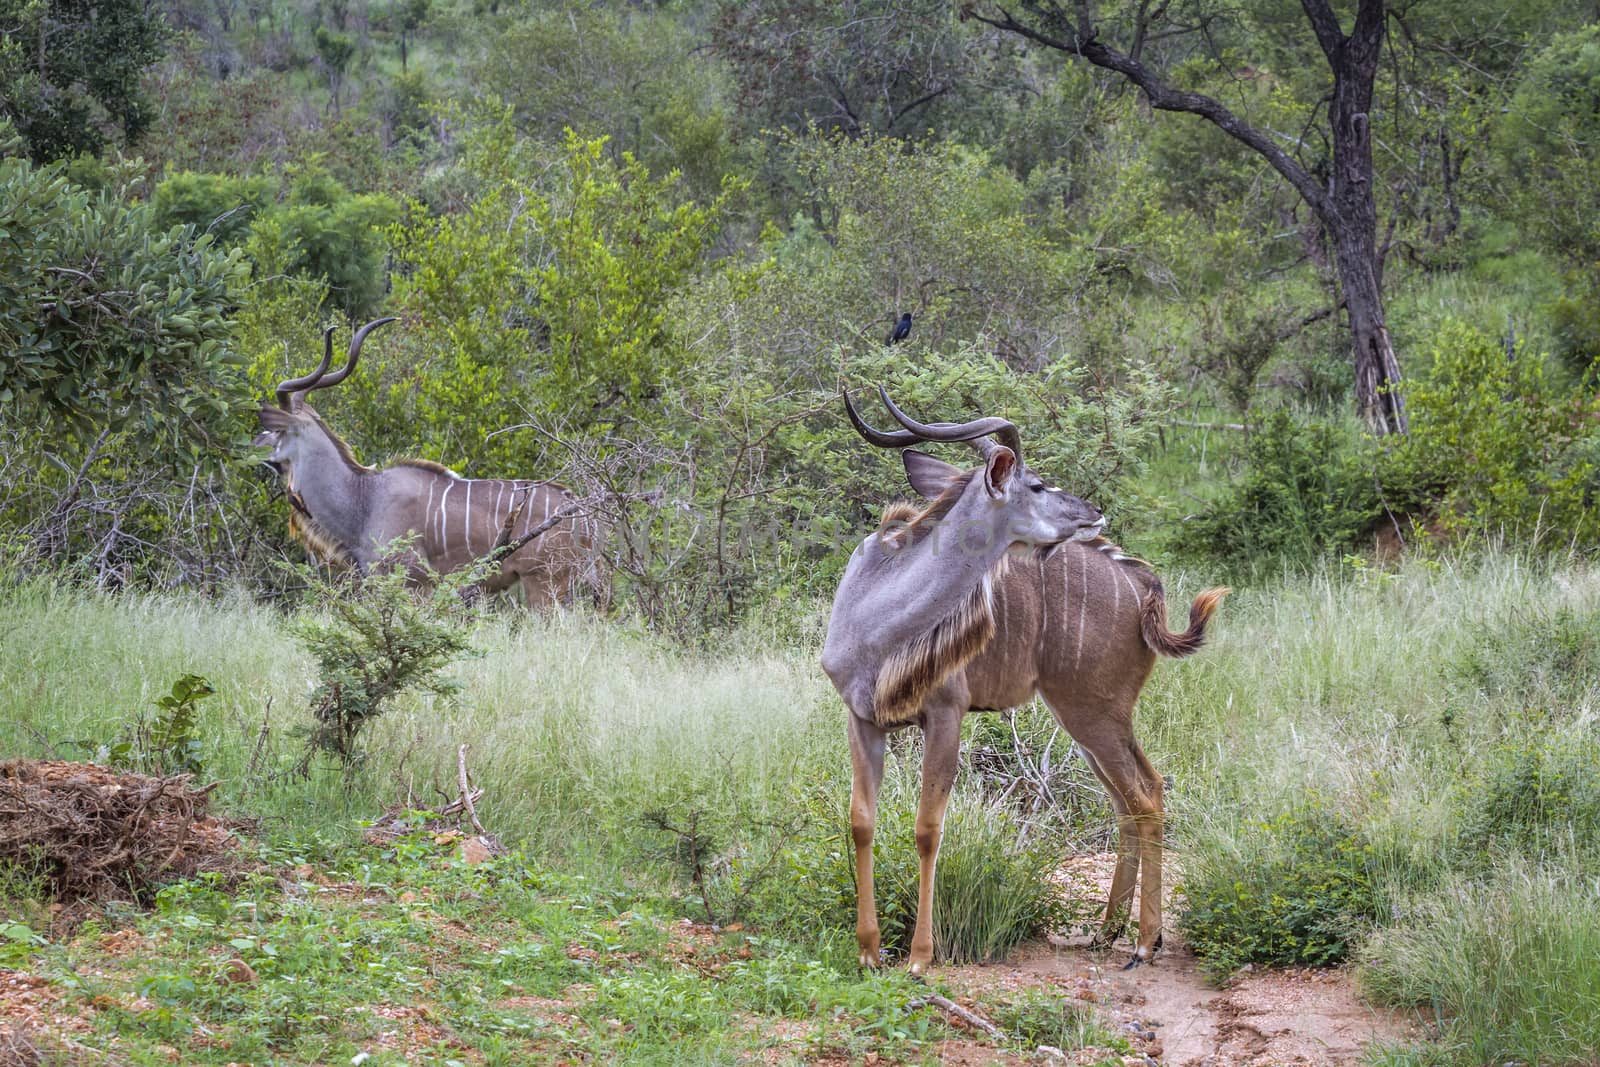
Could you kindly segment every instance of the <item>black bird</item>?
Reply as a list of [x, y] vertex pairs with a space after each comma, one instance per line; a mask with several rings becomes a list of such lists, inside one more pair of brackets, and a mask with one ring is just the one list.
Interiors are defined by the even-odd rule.
[[912, 327], [912, 315], [909, 311], [901, 314], [900, 318], [893, 328], [886, 340], [886, 344], [892, 345], [904, 340], [910, 335]]

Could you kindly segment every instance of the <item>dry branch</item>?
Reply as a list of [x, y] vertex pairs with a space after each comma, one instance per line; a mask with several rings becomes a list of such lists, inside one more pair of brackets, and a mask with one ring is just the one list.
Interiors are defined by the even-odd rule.
[[1006, 1033], [991, 1022], [945, 997], [935, 994], [928, 994], [911, 1000], [907, 1005], [909, 1011], [925, 1006], [932, 1006], [957, 1017], [968, 1024], [982, 1030], [998, 1041], [1006, 1041]]
[[145, 903], [164, 882], [218, 867], [233, 838], [225, 825], [205, 813], [215, 784], [194, 790], [189, 774], [160, 778], [113, 771], [93, 764], [17, 759], [0, 763], [0, 862], [39, 872], [46, 880], [53, 898], [64, 903], [122, 898]]

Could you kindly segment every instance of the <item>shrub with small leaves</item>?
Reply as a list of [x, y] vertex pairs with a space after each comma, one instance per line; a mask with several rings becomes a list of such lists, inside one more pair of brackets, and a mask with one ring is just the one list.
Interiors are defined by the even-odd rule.
[[408, 540], [391, 545], [373, 571], [356, 584], [332, 581], [311, 572], [307, 582], [320, 611], [301, 617], [292, 630], [319, 664], [319, 683], [310, 700], [315, 721], [309, 736], [310, 750], [330, 753], [350, 772], [360, 763], [359, 734], [373, 721], [390, 709], [398, 696], [415, 689], [448, 696], [460, 686], [440, 673], [444, 667], [471, 647], [460, 617], [461, 590], [481, 576], [471, 569], [438, 580], [430, 593], [413, 593], [400, 559], [411, 550]]
[[1246, 963], [1329, 965], [1345, 960], [1363, 926], [1378, 917], [1379, 905], [1372, 875], [1373, 851], [1343, 817], [1314, 798], [1267, 821], [1245, 826], [1233, 836], [1228, 848], [1194, 850], [1181, 890], [1187, 901], [1180, 919], [1181, 928], [1210, 973], [1221, 976]]

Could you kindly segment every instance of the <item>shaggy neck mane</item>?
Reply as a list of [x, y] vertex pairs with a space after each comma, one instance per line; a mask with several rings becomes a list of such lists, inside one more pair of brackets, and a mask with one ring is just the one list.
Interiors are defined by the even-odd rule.
[[[888, 655], [878, 671], [875, 687], [874, 718], [879, 727], [893, 727], [916, 722], [928, 695], [981, 652], [996, 633], [992, 585], [1004, 575], [1009, 559], [1004, 554], [950, 614]], [[972, 470], [951, 480], [937, 498], [920, 508], [903, 501], [886, 509], [877, 534], [884, 546], [902, 550], [923, 540], [953, 508], [967, 490], [978, 471]]]
[[290, 505], [289, 531], [291, 538], [300, 542], [313, 558], [327, 564], [348, 568], [355, 567], [355, 559], [348, 547], [318, 522], [308, 510], [298, 492], [290, 487], [288, 494]]
[[895, 548], [902, 548], [918, 542], [930, 532], [953, 508], [965, 492], [978, 471], [974, 469], [952, 479], [938, 497], [922, 507], [903, 501], [890, 504], [880, 521], [877, 534], [884, 545]]

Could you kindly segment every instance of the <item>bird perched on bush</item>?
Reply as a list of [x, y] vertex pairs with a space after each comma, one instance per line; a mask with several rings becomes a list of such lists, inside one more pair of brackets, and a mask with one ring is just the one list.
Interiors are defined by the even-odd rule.
[[912, 316], [911, 312], [904, 312], [901, 316], [886, 339], [886, 344], [892, 345], [904, 340], [909, 337], [912, 327]]

